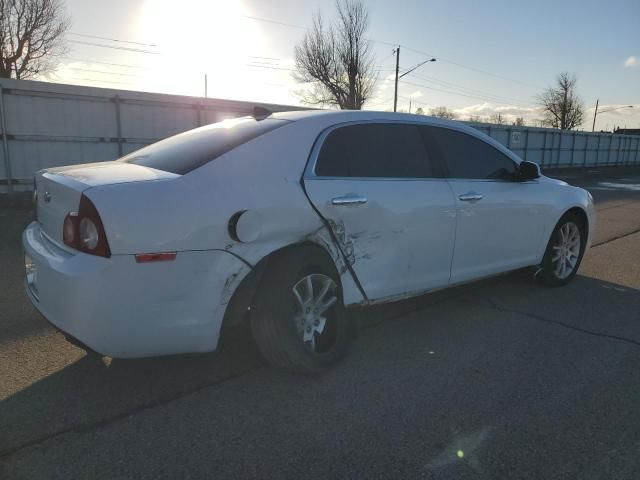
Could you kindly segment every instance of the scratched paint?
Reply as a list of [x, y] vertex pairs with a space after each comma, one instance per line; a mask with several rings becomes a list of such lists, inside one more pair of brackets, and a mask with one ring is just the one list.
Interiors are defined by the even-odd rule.
[[337, 221], [337, 222], [331, 219], [327, 219], [328, 222], [334, 234], [342, 249], [346, 258], [350, 265], [353, 265], [355, 263], [356, 259], [354, 252], [354, 246], [352, 238], [347, 235], [344, 223], [342, 220]]

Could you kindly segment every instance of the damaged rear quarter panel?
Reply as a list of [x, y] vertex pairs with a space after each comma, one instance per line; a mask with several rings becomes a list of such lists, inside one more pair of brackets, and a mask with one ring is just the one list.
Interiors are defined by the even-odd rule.
[[[341, 277], [345, 304], [360, 304], [364, 300], [339, 250], [322, 220], [311, 206], [302, 187], [301, 178], [310, 149], [317, 135], [313, 129], [300, 127], [294, 122], [246, 143], [185, 176], [191, 187], [197, 192], [192, 198], [197, 199], [197, 209], [200, 219], [193, 235], [193, 249], [221, 248], [240, 257], [253, 266], [266, 256], [282, 248], [304, 242], [312, 242], [324, 248], [331, 257]], [[229, 220], [239, 212], [246, 212], [239, 217], [238, 224], [245, 242], [234, 240], [229, 234]], [[232, 279], [229, 286], [231, 290], [237, 288], [240, 280]]]

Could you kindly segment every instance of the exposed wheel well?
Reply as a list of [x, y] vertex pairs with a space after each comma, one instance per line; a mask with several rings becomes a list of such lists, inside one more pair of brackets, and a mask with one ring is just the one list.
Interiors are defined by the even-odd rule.
[[[326, 249], [319, 245], [310, 241], [306, 241], [289, 245], [274, 251], [262, 258], [240, 283], [234, 292], [227, 306], [222, 324], [222, 329], [239, 325], [249, 318], [250, 311], [256, 292], [260, 286], [264, 274], [281, 258], [291, 252], [292, 250], [312, 248], [318, 250], [322, 255], [326, 257], [327, 264], [331, 265], [335, 270], [335, 263], [331, 256]], [[339, 279], [339, 274], [335, 276]], [[339, 284], [338, 288], [343, 288]]]
[[561, 219], [570, 214], [574, 214], [579, 221], [580, 221], [583, 232], [588, 233], [589, 229], [589, 225], [588, 218], [586, 212], [582, 208], [578, 207], [573, 207], [563, 214]]

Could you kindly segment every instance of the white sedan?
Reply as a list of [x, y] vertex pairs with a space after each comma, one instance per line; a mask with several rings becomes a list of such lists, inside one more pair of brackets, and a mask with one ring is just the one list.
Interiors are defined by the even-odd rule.
[[537, 164], [525, 161], [489, 137], [461, 123], [414, 115], [355, 111], [314, 111], [279, 113], [259, 111], [252, 117], [228, 120], [171, 137], [114, 161], [48, 169], [35, 174], [36, 220], [23, 232], [27, 293], [36, 308], [68, 337], [110, 357], [139, 357], [215, 350], [222, 329], [248, 320], [261, 352], [273, 364], [310, 372], [324, 368], [344, 355], [354, 334], [347, 308], [397, 300], [527, 266], [539, 266], [539, 278], [548, 285], [564, 285], [575, 276], [594, 229], [594, 207], [589, 192], [540, 175]]

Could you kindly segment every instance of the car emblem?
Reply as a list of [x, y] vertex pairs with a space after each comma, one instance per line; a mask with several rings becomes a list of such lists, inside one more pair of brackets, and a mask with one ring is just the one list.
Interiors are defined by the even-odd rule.
[[50, 203], [51, 199], [51, 194], [47, 191], [45, 191], [44, 196], [44, 202], [46, 203]]

